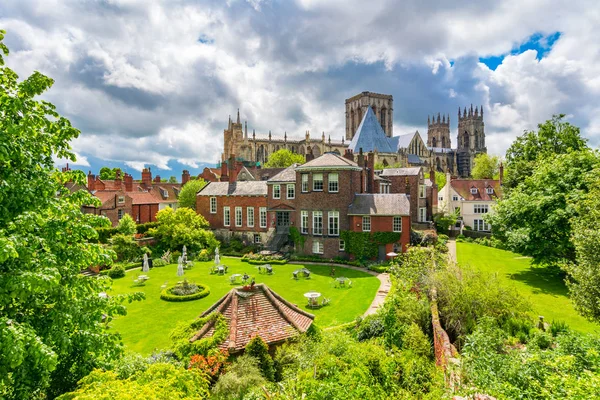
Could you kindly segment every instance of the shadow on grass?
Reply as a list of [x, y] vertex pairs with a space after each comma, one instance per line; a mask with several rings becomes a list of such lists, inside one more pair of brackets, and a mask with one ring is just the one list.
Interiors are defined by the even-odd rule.
[[514, 274], [508, 274], [508, 278], [514, 280], [522, 282], [531, 287], [534, 294], [548, 294], [558, 296], [563, 296], [568, 297], [568, 289], [565, 284], [563, 274], [552, 268], [544, 267], [530, 267], [530, 268]]

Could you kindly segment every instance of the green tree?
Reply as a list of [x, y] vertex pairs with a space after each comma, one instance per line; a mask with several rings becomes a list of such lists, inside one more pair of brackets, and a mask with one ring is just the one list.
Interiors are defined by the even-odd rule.
[[257, 335], [249, 341], [244, 352], [248, 355], [257, 359], [263, 376], [269, 381], [273, 381], [275, 372], [273, 360], [268, 351], [268, 346], [261, 337]]
[[474, 160], [474, 165], [471, 174], [473, 179], [492, 179], [497, 176], [499, 169], [499, 165], [500, 161], [498, 156], [492, 156], [485, 153], [481, 153], [476, 156]]
[[159, 240], [160, 244], [166, 248], [172, 250], [180, 250], [185, 244], [189, 250], [196, 252], [205, 249], [213, 250], [219, 244], [211, 231], [206, 230], [209, 226], [208, 222], [200, 215], [190, 208], [182, 207], [175, 211], [171, 208], [167, 208], [162, 210], [157, 213], [156, 219], [158, 226], [149, 230], [148, 234]]
[[242, 399], [252, 388], [264, 385], [266, 382], [261, 373], [258, 364], [258, 360], [246, 354], [244, 354], [236, 359], [236, 360], [228, 369], [226, 373], [220, 376], [213, 390], [213, 397], [216, 399]]
[[[445, 186], [446, 182], [446, 177], [445, 173], [437, 172], [436, 171], [435, 178], [435, 182], [439, 191], [440, 190]], [[425, 181], [430, 179], [430, 174], [431, 173], [428, 172], [424, 173], [424, 177]]]
[[593, 180], [590, 185], [591, 189], [577, 205], [577, 216], [572, 219], [573, 228], [572, 241], [575, 248], [576, 258], [575, 262], [567, 264], [567, 272], [571, 275], [567, 282], [573, 302], [580, 313], [590, 319], [600, 322], [600, 210], [600, 168], [598, 168], [588, 176]]
[[448, 234], [449, 228], [455, 225], [458, 219], [459, 213], [457, 209], [454, 213], [439, 213], [434, 216], [434, 220], [436, 225], [437, 232], [444, 234]]
[[137, 232], [137, 226], [135, 222], [132, 217], [128, 214], [125, 214], [121, 219], [118, 224], [117, 229], [118, 232], [124, 235], [128, 235], [131, 236], [136, 234]]
[[287, 149], [280, 149], [270, 155], [268, 161], [264, 165], [265, 168], [286, 168], [296, 163], [298, 164], [302, 164], [306, 161], [303, 155], [294, 153]]
[[168, 180], [168, 183], [178, 183], [177, 178], [174, 176], [170, 176]]
[[117, 171], [121, 171], [120, 168], [116, 168], [102, 167], [100, 170], [100, 176], [99, 174], [100, 179], [105, 180], [115, 180]]
[[73, 388], [76, 382], [96, 367], [104, 367], [121, 353], [119, 334], [106, 332], [101, 318], [125, 313], [120, 296], [100, 297], [99, 293], [109, 290], [110, 278], [88, 278], [80, 275], [81, 270], [93, 265], [110, 264], [114, 254], [96, 242], [98, 237], [94, 228], [108, 225], [107, 219], [81, 212], [81, 205], [100, 205], [97, 199], [82, 190], [71, 194], [63, 185], [69, 181], [85, 183], [85, 175], [80, 171], [57, 172], [53, 164], [53, 156], [75, 161], [75, 156], [68, 143], [80, 134], [68, 120], [58, 114], [52, 104], [34, 98], [50, 88], [54, 81], [38, 72], [19, 82], [16, 73], [4, 65], [4, 57], [9, 53], [3, 41], [5, 31], [0, 31], [0, 183], [0, 303], [0, 398], [10, 399], [51, 398]]
[[196, 210], [196, 194], [208, 183], [202, 179], [198, 179], [196, 180], [190, 180], [183, 186], [179, 195], [178, 202], [180, 207], [187, 207]]
[[572, 221], [583, 216], [578, 212], [577, 204], [588, 191], [591, 177], [596, 173], [594, 169], [600, 165], [600, 153], [589, 150], [583, 150], [539, 159], [532, 171], [531, 175], [527, 177], [495, 206], [494, 213], [487, 214], [485, 218], [491, 224], [494, 235], [505, 242], [509, 248], [522, 254], [532, 256], [537, 263], [557, 265], [566, 260], [574, 261], [575, 257], [575, 248], [571, 239], [573, 231]]
[[580, 133], [580, 129], [563, 120], [564, 114], [559, 115], [554, 115], [552, 119], [538, 125], [538, 131], [526, 131], [523, 135], [518, 137], [508, 149], [506, 155], [506, 177], [503, 185], [508, 188], [514, 188], [524, 181], [533, 172], [539, 159], [559, 154], [563, 154], [573, 151], [578, 151], [587, 148], [586, 139], [582, 138]]

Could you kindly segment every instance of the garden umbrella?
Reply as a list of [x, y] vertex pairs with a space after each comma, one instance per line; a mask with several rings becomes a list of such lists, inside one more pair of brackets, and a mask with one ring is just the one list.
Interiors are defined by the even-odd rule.
[[148, 256], [146, 252], [143, 257], [143, 266], [142, 271], [145, 272], [149, 272], [149, 267]]
[[183, 262], [183, 257], [181, 256], [180, 255], [178, 259], [178, 263], [177, 276], [179, 276], [180, 277], [184, 275]]
[[219, 249], [218, 246], [215, 250], [215, 259], [214, 261], [216, 266], [220, 265], [220, 258], [219, 253]]
[[398, 256], [398, 254], [394, 252], [390, 252], [385, 255], [392, 258]]

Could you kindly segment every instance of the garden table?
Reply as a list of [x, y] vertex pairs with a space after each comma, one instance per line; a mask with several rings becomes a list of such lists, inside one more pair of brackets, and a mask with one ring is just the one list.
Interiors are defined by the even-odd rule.
[[319, 306], [318, 299], [321, 295], [321, 293], [317, 292], [308, 292], [303, 295], [308, 299], [308, 307], [312, 307], [311, 308]]
[[238, 281], [238, 277], [241, 281], [242, 275], [240, 274], [232, 274], [230, 278], [231, 283], [235, 283]]

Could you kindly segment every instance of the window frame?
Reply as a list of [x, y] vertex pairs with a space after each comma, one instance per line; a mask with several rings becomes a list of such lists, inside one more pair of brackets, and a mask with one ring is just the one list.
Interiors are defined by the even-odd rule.
[[254, 217], [255, 219], [254, 211], [254, 207], [248, 207], [246, 208], [247, 212], [247, 226], [250, 227], [254, 227]]
[[[392, 227], [392, 231], [395, 232], [402, 232], [402, 216], [393, 216]], [[399, 221], [399, 229], [397, 229], [397, 221]]]
[[308, 193], [309, 191], [309, 175], [308, 173], [305, 173], [301, 174], [301, 192], [304, 193]]
[[478, 193], [478, 189], [475, 187], [474, 187], [470, 189], [470, 193], [472, 194], [476, 194]]
[[[323, 173], [313, 173], [312, 176], [313, 183], [312, 188], [313, 191], [321, 192], [324, 190], [324, 186]], [[318, 188], [314, 185], [319, 182], [320, 182], [320, 188]], [[320, 176], [320, 179], [314, 179], [319, 176]]]
[[124, 210], [122, 209], [118, 209], [118, 211], [117, 215], [119, 222], [124, 216]]
[[459, 199], [458, 195], [453, 195], [452, 197], [452, 201], [458, 201]]
[[[365, 232], [370, 232], [371, 230], [371, 216], [362, 216], [362, 231]], [[368, 226], [368, 230], [367, 228]]]
[[426, 207], [419, 207], [419, 222], [427, 222], [427, 211]]
[[[312, 250], [313, 254], [324, 254], [324, 246], [323, 242], [319, 240], [314, 240], [313, 243]], [[316, 245], [316, 249], [315, 251], [315, 247]]]
[[[321, 211], [313, 211], [312, 214], [312, 234], [315, 235], [322, 236], [323, 234], [323, 212]], [[320, 224], [317, 223], [318, 219], [320, 219]]]
[[[329, 173], [328, 176], [328, 192], [331, 193], [339, 193], [339, 174], [337, 173]], [[335, 183], [335, 190], [332, 190], [332, 183]], [[332, 181], [330, 177], [335, 176], [335, 181]]]
[[281, 199], [281, 185], [279, 184], [274, 184], [273, 187], [273, 199]]
[[231, 210], [229, 206], [225, 206], [224, 208], [223, 206], [223, 225], [226, 227], [230, 227], [231, 225]]
[[125, 196], [118, 196], [118, 199], [117, 200], [118, 204], [124, 204], [125, 202]]
[[262, 239], [260, 234], [254, 234], [254, 240], [253, 240], [255, 244], [260, 244], [262, 243]]
[[338, 251], [343, 252], [345, 252], [345, 242], [342, 238], [341, 240], [340, 238], [339, 243]]
[[[289, 199], [295, 199], [295, 184], [287, 184], [286, 187], [286, 198]], [[290, 188], [291, 190], [291, 197], [290, 194]]]
[[489, 211], [489, 205], [487, 204], [474, 204], [473, 207], [473, 213], [476, 214], [487, 214]]
[[[259, 224], [260, 228], [267, 228], [268, 223], [267, 212], [267, 207], [259, 207]], [[264, 225], [263, 222], [263, 218], [264, 220]]]
[[419, 185], [419, 198], [426, 198], [426, 185]]
[[[236, 227], [242, 227], [243, 225], [243, 208], [240, 206], [236, 206], [234, 210], [235, 224]], [[239, 225], [238, 222], [238, 216], [239, 218]], [[238, 212], [239, 210], [239, 214]]]
[[[328, 235], [331, 236], [339, 236], [340, 234], [340, 224], [339, 211], [329, 211], [328, 214]], [[335, 221], [336, 225], [336, 229], [332, 234], [332, 221]]]
[[216, 214], [217, 212], [217, 198], [215, 197], [210, 197], [209, 203], [210, 211], [211, 214]]
[[309, 212], [306, 210], [302, 210], [301, 213], [301, 220], [300, 222], [301, 228], [300, 230], [301, 234], [308, 234], [309, 232]]
[[492, 194], [494, 193], [494, 189], [492, 187], [488, 187], [487, 189], [486, 187], [486, 193], [488, 194]]

